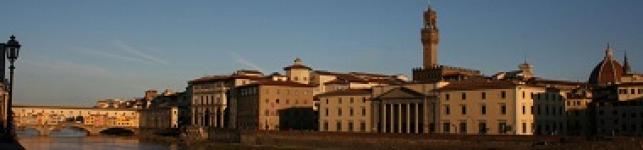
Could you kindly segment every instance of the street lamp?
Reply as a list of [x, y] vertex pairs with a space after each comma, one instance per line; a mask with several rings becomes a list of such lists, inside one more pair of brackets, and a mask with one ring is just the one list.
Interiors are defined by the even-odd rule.
[[13, 126], [13, 122], [12, 101], [13, 97], [14, 73], [14, 68], [15, 70], [14, 64], [15, 60], [17, 60], [19, 53], [20, 48], [21, 46], [17, 40], [15, 40], [15, 36], [13, 34], [5, 44], [5, 50], [8, 60], [9, 58], [10, 65], [9, 70], [10, 68], [10, 75], [9, 96], [7, 108], [8, 113], [7, 114], [7, 128], [11, 137], [11, 138], [15, 138], [15, 131]]

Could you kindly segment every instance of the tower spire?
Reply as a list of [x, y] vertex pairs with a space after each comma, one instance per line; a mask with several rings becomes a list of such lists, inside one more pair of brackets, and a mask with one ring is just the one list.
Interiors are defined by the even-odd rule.
[[433, 10], [429, 2], [428, 9], [424, 13], [423, 18], [424, 22], [423, 26], [421, 30], [421, 39], [423, 46], [423, 68], [432, 68], [438, 65], [437, 60], [437, 52], [439, 41], [439, 31], [437, 25], [437, 14], [435, 10]]
[[607, 47], [605, 51], [606, 55], [606, 57], [613, 58], [613, 49], [611, 47], [609, 41], [607, 44]]
[[625, 49], [624, 52], [624, 62], [623, 69], [624, 73], [628, 74], [631, 73], [631, 67], [629, 63], [627, 55], [627, 51]]

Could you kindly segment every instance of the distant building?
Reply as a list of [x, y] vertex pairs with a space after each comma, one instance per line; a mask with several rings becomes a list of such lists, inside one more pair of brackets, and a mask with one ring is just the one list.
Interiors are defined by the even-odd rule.
[[190, 123], [189, 100], [184, 92], [178, 93], [165, 92], [161, 95], [156, 97], [152, 100], [149, 108], [141, 110], [140, 121], [140, 128], [155, 129], [178, 129], [187, 125]]
[[190, 99], [190, 107], [192, 118], [191, 124], [198, 127], [204, 127], [225, 128], [223, 127], [235, 128], [236, 123], [236, 118], [231, 116], [236, 116], [236, 109], [230, 109], [236, 107], [237, 100], [234, 97], [236, 87], [256, 82], [257, 80], [264, 79], [263, 73], [253, 70], [240, 70], [230, 75], [219, 75], [207, 76], [192, 80], [188, 82], [187, 95]]

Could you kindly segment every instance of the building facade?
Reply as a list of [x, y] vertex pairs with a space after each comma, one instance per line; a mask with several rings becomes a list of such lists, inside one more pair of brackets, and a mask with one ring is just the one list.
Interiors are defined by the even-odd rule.
[[190, 108], [192, 116], [191, 119], [191, 124], [198, 127], [204, 127], [225, 128], [223, 127], [235, 128], [235, 124], [236, 118], [230, 116], [235, 116], [236, 112], [236, 109], [229, 109], [235, 107], [236, 101], [232, 95], [234, 95], [236, 87], [252, 83], [263, 78], [263, 73], [252, 70], [240, 70], [230, 75], [216, 75], [203, 77], [189, 81], [186, 91], [191, 101]]
[[339, 90], [316, 95], [316, 99], [320, 100], [319, 107], [319, 131], [326, 132], [373, 132], [372, 121], [373, 112], [372, 107], [372, 93], [371, 89], [347, 89], [343, 90]]
[[[290, 128], [286, 126], [280, 126], [280, 122], [284, 122], [280, 115], [281, 110], [292, 108], [308, 108], [311, 112], [313, 108], [313, 91], [314, 87], [307, 84], [302, 84], [298, 82], [288, 81], [280, 81], [266, 80], [243, 86], [238, 87], [237, 100], [237, 128], [244, 130], [277, 130]], [[316, 119], [315, 116], [310, 116], [307, 118]], [[306, 118], [287, 118], [290, 119], [307, 119]], [[317, 120], [313, 120], [313, 123]]]

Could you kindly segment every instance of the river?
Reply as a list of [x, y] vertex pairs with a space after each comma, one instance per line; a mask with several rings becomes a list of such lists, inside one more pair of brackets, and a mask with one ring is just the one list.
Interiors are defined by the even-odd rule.
[[87, 149], [96, 150], [172, 150], [185, 149], [187, 148], [182, 148], [176, 145], [147, 142], [140, 141], [135, 137], [107, 136], [86, 136], [84, 132], [73, 129], [66, 128], [59, 131], [53, 132], [48, 136], [39, 136], [36, 130], [29, 130], [17, 132], [19, 142], [28, 150], [83, 150]]

